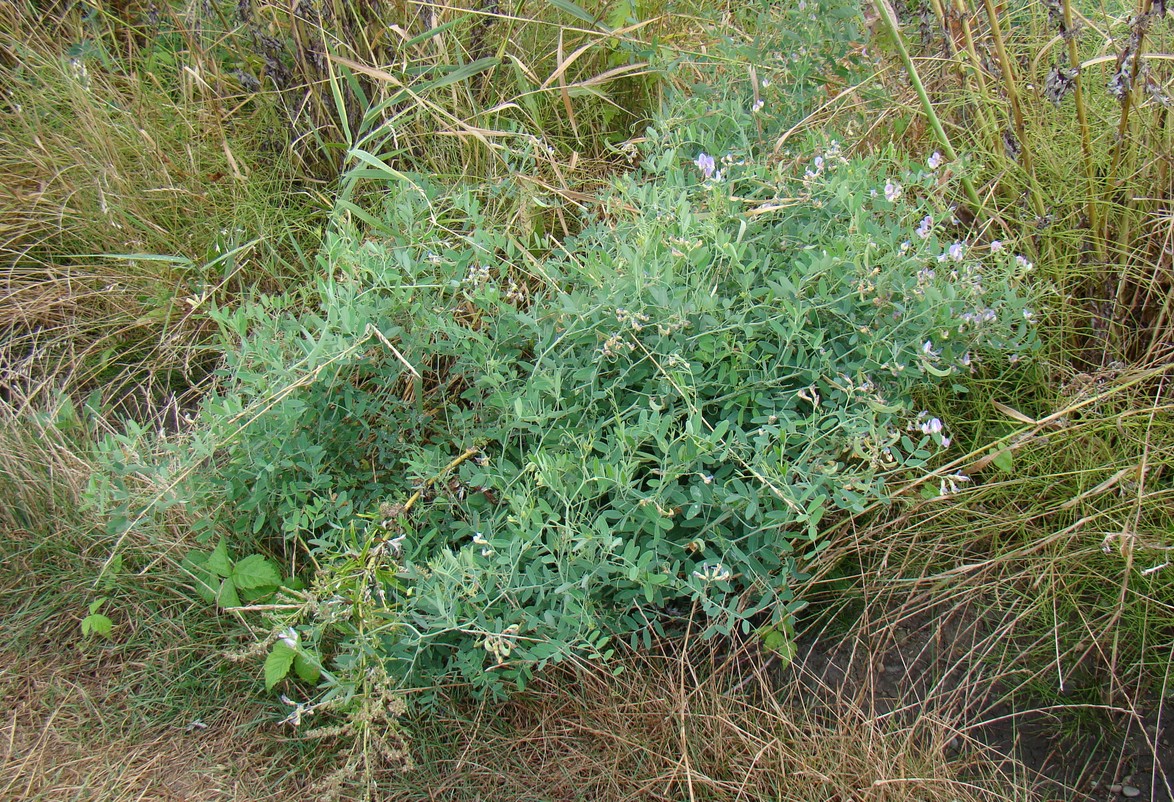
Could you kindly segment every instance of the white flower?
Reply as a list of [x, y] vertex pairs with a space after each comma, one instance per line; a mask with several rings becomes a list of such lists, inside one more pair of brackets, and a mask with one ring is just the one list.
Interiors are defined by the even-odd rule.
[[768, 88], [771, 84], [770, 80], [765, 78], [761, 80], [761, 84], [762, 88]]
[[810, 403], [817, 408], [820, 404], [821, 398], [814, 385], [812, 385], [807, 388], [802, 389], [797, 392], [797, 397]]
[[307, 702], [297, 702], [282, 694], [280, 697], [281, 702], [294, 708], [286, 718], [279, 722], [281, 724], [289, 724], [295, 727], [300, 726], [303, 716], [313, 715], [315, 706]]
[[942, 154], [936, 150], [929, 158], [927, 161], [928, 166], [930, 170], [936, 170], [944, 161]]
[[713, 157], [703, 152], [702, 151], [694, 162], [703, 175], [703, 178], [707, 180], [712, 177], [716, 168], [716, 163]]
[[704, 582], [710, 583], [729, 580], [732, 576], [731, 571], [720, 563], [707, 564], [703, 565], [700, 571], [694, 571], [693, 576]]
[[939, 496], [945, 496], [955, 494], [959, 491], [959, 485], [970, 482], [969, 477], [961, 473], [956, 473], [945, 477], [941, 481], [939, 487]]
[[1025, 271], [1030, 271], [1033, 269], [1034, 265], [1022, 255], [1016, 255], [1016, 263]]
[[890, 181], [885, 184], [884, 190], [885, 198], [890, 202], [895, 202], [901, 197], [903, 190], [899, 183]]
[[993, 240], [990, 244], [990, 249], [992, 253], [997, 253], [1003, 250], [1004, 247], [1002, 242], [999, 240]]
[[495, 554], [495, 550], [490, 545], [488, 540], [484, 537], [482, 533], [478, 531], [475, 534], [472, 541], [474, 545], [481, 546], [480, 555], [486, 558]]
[[948, 252], [950, 257], [955, 261], [963, 261], [965, 254], [965, 248], [963, 244], [956, 242], [950, 247]]
[[280, 634], [280, 639], [288, 648], [296, 650], [298, 647], [298, 634], [296, 630], [291, 627]]
[[765, 104], [763, 100], [759, 99], [753, 103], [752, 108], [752, 112], [758, 112], [763, 108]]

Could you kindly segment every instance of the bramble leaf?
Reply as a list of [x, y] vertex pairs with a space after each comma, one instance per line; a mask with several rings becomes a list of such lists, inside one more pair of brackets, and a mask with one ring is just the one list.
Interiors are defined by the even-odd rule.
[[232, 571], [232, 562], [229, 555], [226, 542], [222, 539], [213, 551], [208, 557], [206, 564], [207, 569], [219, 576], [226, 578], [230, 576]]
[[250, 590], [267, 587], [277, 587], [281, 581], [280, 573], [272, 563], [261, 555], [253, 554], [237, 562], [233, 568], [231, 576], [237, 588], [243, 590]]
[[225, 578], [221, 584], [216, 599], [218, 605], [222, 608], [233, 608], [242, 606], [241, 600], [237, 591], [235, 584], [231, 578]]
[[298, 655], [296, 651], [290, 647], [283, 641], [277, 641], [273, 646], [264, 663], [264, 676], [267, 690], [271, 690], [275, 685], [287, 676]]
[[321, 672], [316, 662], [311, 660], [306, 656], [300, 653], [295, 656], [293, 664], [293, 669], [299, 678], [308, 683], [316, 683], [320, 677]]

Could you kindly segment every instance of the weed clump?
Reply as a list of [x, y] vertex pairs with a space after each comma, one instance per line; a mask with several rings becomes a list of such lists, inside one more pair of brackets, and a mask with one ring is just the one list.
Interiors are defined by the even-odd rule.
[[[1031, 264], [1008, 249], [953, 239], [935, 171], [887, 158], [848, 158], [835, 142], [815, 142], [805, 159], [770, 163], [741, 137], [752, 109], [726, 107], [717, 124], [702, 104], [681, 101], [671, 117], [647, 132], [641, 170], [616, 181], [598, 216], [556, 250], [537, 254], [505, 231], [483, 225], [481, 197], [469, 189], [442, 190], [419, 176], [402, 182], [386, 203], [387, 240], [367, 241], [344, 227], [327, 237], [317, 284], [299, 297], [271, 297], [211, 313], [231, 346], [218, 390], [205, 401], [197, 429], [163, 473], [185, 478], [175, 496], [205, 509], [204, 530], [281, 543], [308, 583], [272, 616], [282, 643], [322, 669], [324, 700], [352, 696], [373, 664], [404, 685], [431, 685], [454, 674], [478, 690], [524, 686], [534, 670], [553, 660], [607, 658], [611, 637], [646, 641], [690, 619], [701, 636], [756, 631], [784, 655], [790, 651], [795, 584], [823, 548], [821, 522], [884, 500], [890, 479], [921, 469], [950, 439], [938, 416], [915, 407], [914, 392], [925, 385], [955, 381], [981, 362], [1005, 363], [1026, 353], [1035, 338], [1021, 281]], [[132, 526], [134, 509], [124, 506], [113, 524]]]

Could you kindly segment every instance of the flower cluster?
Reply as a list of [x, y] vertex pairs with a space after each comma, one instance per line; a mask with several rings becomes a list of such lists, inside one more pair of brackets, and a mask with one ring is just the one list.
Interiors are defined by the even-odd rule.
[[518, 624], [512, 624], [499, 634], [486, 634], [476, 645], [492, 655], [496, 665], [502, 665], [509, 657], [515, 647], [515, 640], [521, 628]]
[[463, 282], [468, 285], [476, 287], [482, 286], [489, 282], [491, 278], [491, 271], [489, 267], [485, 265], [475, 263], [470, 266]]
[[481, 546], [481, 551], [480, 552], [482, 557], [489, 557], [496, 553], [495, 551], [491, 546], [488, 540], [484, 537], [483, 533], [478, 531], [474, 535], [471, 542], [476, 546]]
[[693, 576], [705, 583], [710, 583], [728, 581], [733, 575], [729, 568], [720, 563], [707, 563], [702, 565], [700, 570], [694, 570]]

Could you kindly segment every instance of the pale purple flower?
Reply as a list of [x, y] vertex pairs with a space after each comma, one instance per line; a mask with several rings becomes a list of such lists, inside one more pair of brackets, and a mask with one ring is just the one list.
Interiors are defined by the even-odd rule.
[[892, 181], [890, 181], [885, 184], [884, 190], [885, 198], [890, 202], [896, 202], [901, 196], [903, 191], [900, 184]]
[[940, 419], [936, 417], [932, 417], [920, 424], [919, 428], [925, 435], [933, 435], [941, 433], [944, 427]]
[[930, 170], [936, 170], [943, 163], [944, 159], [941, 153], [936, 150], [928, 159], [927, 163]]
[[713, 157], [703, 152], [700, 153], [695, 162], [696, 165], [703, 175], [703, 178], [707, 180], [712, 177], [716, 168], [716, 163]]
[[963, 244], [957, 242], [950, 246], [948, 253], [951, 259], [955, 261], [962, 261], [965, 255], [965, 248]]
[[1002, 251], [1004, 247], [1002, 242], [999, 240], [995, 240], [990, 243], [990, 249], [992, 253], [997, 253]]
[[933, 220], [931, 216], [928, 215], [924, 217], [916, 231], [917, 235], [922, 239], [927, 239], [932, 232], [933, 224]]

